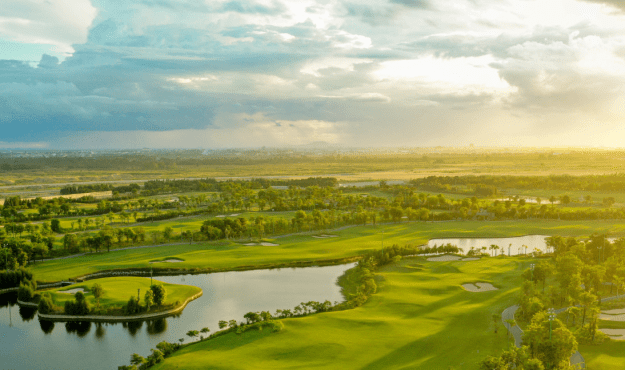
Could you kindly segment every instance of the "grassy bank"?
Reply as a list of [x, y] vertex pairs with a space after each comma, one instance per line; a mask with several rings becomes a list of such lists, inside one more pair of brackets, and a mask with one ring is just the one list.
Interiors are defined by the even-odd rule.
[[[56, 281], [111, 269], [128, 268], [146, 268], [155, 267], [177, 269], [208, 268], [221, 270], [239, 268], [243, 266], [253, 266], [294, 263], [300, 261], [314, 261], [346, 258], [360, 255], [368, 250], [381, 248], [383, 236], [385, 245], [418, 245], [426, 243], [430, 238], [457, 237], [506, 237], [533, 234], [573, 236], [587, 236], [593, 233], [610, 231], [612, 235], [625, 235], [625, 224], [617, 221], [564, 221], [531, 220], [525, 221], [483, 222], [467, 221], [428, 223], [417, 223], [354, 227], [330, 233], [340, 236], [335, 238], [316, 239], [308, 235], [298, 235], [275, 239], [276, 246], [247, 246], [229, 241], [209, 242], [187, 245], [163, 246], [102, 253], [67, 259], [48, 261], [34, 265], [32, 269], [38, 281]], [[183, 261], [178, 263], [161, 262], [150, 264], [151, 261], [163, 260], [174, 257]]]
[[[276, 334], [250, 331], [240, 335], [230, 334], [186, 347], [161, 364], [155, 369], [184, 369], [312, 368], [379, 369], [408, 368], [431, 369], [477, 369], [479, 362], [488, 354], [498, 352], [509, 345], [506, 331], [498, 321], [498, 333], [494, 333], [495, 325], [491, 315], [500, 313], [504, 308], [514, 303], [520, 282], [520, 272], [532, 261], [525, 259], [487, 259], [469, 262], [427, 262], [422, 258], [403, 260], [400, 264], [383, 268], [379, 273], [379, 290], [364, 306], [351, 310], [319, 314], [301, 318], [282, 320], [285, 329]], [[462, 290], [460, 284], [475, 281], [491, 282], [498, 287], [497, 291], [473, 293]]]

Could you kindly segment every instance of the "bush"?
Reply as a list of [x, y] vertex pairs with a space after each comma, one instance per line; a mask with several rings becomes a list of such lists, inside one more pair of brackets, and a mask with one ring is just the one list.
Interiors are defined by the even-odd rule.
[[128, 301], [127, 305], [126, 305], [124, 310], [127, 315], [131, 315], [139, 313], [141, 311], [141, 307], [138, 301], [138, 299], [133, 296], [131, 296]]
[[44, 294], [41, 298], [38, 305], [38, 311], [43, 314], [47, 314], [53, 312], [54, 310], [54, 305], [49, 295], [48, 294]]
[[90, 308], [88, 302], [86, 301], [82, 292], [77, 292], [75, 296], [75, 302], [69, 301], [65, 301], [64, 308], [65, 314], [72, 315], [86, 315], [90, 312]]
[[24, 284], [20, 284], [20, 286], [18, 290], [18, 300], [25, 302], [28, 302], [33, 298], [34, 292], [30, 285]]
[[21, 283], [26, 283], [30, 284], [34, 291], [36, 288], [36, 284], [34, 283], [33, 276], [31, 272], [23, 268], [18, 269], [13, 271], [6, 271], [0, 272], [0, 289], [19, 287]]
[[163, 285], [159, 284], [160, 285], [153, 285], [149, 288], [152, 290], [153, 294], [154, 303], [160, 306], [164, 304], [167, 297], [167, 293]]

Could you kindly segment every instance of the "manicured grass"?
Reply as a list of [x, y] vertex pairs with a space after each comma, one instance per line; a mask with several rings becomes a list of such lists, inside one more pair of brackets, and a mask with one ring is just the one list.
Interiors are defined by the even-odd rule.
[[357, 256], [368, 250], [382, 248], [382, 231], [384, 231], [384, 245], [424, 245], [430, 238], [455, 237], [506, 237], [532, 234], [574, 236], [587, 236], [595, 232], [609, 231], [616, 236], [625, 234], [625, 224], [615, 221], [565, 221], [532, 220], [528, 221], [484, 222], [471, 221], [465, 222], [411, 223], [371, 226], [359, 226], [331, 232], [340, 238], [316, 239], [304, 234], [274, 239], [278, 246], [245, 246], [240, 243], [225, 241], [187, 245], [164, 246], [95, 254], [74, 258], [50, 261], [35, 264], [32, 269], [38, 281], [57, 281], [90, 273], [117, 268], [150, 268], [149, 261], [174, 257], [185, 261], [180, 263], [157, 263], [153, 267], [170, 268], [196, 268], [233, 269], [239, 267], [335, 259]]
[[587, 369], [616, 370], [624, 369], [625, 365], [625, 342], [613, 341], [608, 341], [598, 345], [579, 345], [579, 351], [584, 357], [587, 365]]
[[[93, 308], [96, 304], [96, 300], [90, 290], [96, 282], [103, 287], [103, 293], [100, 299], [100, 306], [102, 310], [118, 308], [125, 306], [131, 296], [136, 297], [139, 288], [141, 293], [140, 301], [143, 305], [143, 296], [150, 287], [150, 278], [136, 277], [112, 277], [92, 280], [86, 282], [52, 290], [50, 291], [54, 303], [62, 307], [67, 300], [74, 301], [74, 295], [62, 292], [68, 290], [83, 288], [85, 290], [84, 294], [86, 299]], [[167, 296], [163, 307], [153, 307], [150, 312], [173, 307], [177, 301], [183, 302], [188, 298], [202, 291], [198, 287], [165, 283], [154, 279], [153, 284], [161, 284], [166, 288]]]
[[[486, 355], [498, 353], [510, 345], [505, 328], [498, 320], [498, 334], [494, 333], [493, 314], [500, 314], [505, 307], [514, 304], [519, 288], [521, 271], [532, 261], [518, 258], [490, 258], [469, 262], [427, 262], [421, 258], [401, 260], [400, 266], [384, 267], [379, 273], [379, 290], [364, 306], [351, 310], [313, 315], [308, 317], [282, 320], [285, 327], [280, 333], [270, 334], [266, 331], [227, 335], [188, 346], [175, 354], [154, 369], [282, 369], [305, 368], [345, 369], [478, 369], [478, 364]], [[459, 285], [471, 281], [492, 282], [500, 290], [473, 294], [464, 290]]]

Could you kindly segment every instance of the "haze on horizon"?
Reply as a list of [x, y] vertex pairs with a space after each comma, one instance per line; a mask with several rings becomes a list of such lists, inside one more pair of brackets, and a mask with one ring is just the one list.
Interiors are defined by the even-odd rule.
[[3, 0], [0, 4], [0, 148], [103, 149], [140, 148], [212, 148], [302, 145], [319, 142], [355, 147], [376, 146], [550, 146], [623, 147], [625, 133], [625, 3], [617, 0], [343, 0], [131, 0]]

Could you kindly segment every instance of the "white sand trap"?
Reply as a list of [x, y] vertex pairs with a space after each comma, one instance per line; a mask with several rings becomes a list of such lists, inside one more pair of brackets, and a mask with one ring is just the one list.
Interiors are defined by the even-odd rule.
[[85, 290], [82, 288], [76, 288], [72, 289], [63, 291], [58, 291], [58, 293], [61, 293], [74, 294], [78, 292], [83, 292], [84, 294]]
[[263, 246], [279, 246], [279, 244], [265, 242], [261, 242], [260, 245]]
[[480, 260], [480, 258], [473, 257], [469, 257], [467, 258], [462, 258], [462, 261], [471, 261]]
[[625, 314], [625, 309], [614, 309], [610, 310], [606, 310], [602, 311], [603, 314], [614, 315], [616, 315]]
[[234, 217], [239, 216], [239, 214], [232, 214], [228, 217]]
[[218, 215], [214, 217], [218, 218], [222, 218], [227, 216], [224, 215]]
[[474, 284], [462, 284], [462, 287], [466, 290], [470, 292], [482, 292], [498, 290], [498, 288], [494, 287], [492, 284], [488, 283], [476, 283]]
[[256, 246], [259, 244], [255, 243], [247, 243], [242, 245], [249, 246]]
[[601, 320], [610, 321], [625, 322], [625, 314], [617, 315], [608, 315], [604, 313], [602, 313], [599, 315], [599, 319]]
[[445, 255], [443, 256], [435, 257], [431, 257], [426, 260], [428, 261], [437, 262], [452, 261], [456, 261], [461, 259], [461, 257], [450, 255]]
[[151, 261], [148, 263], [178, 263], [183, 262], [182, 260], [174, 259], [166, 259], [168, 260], [156, 261]]
[[334, 238], [339, 236], [337, 235], [316, 235], [311, 237], [321, 239], [330, 238]]
[[625, 329], [609, 329], [603, 328], [599, 330], [610, 337], [611, 339], [619, 341], [625, 341]]

